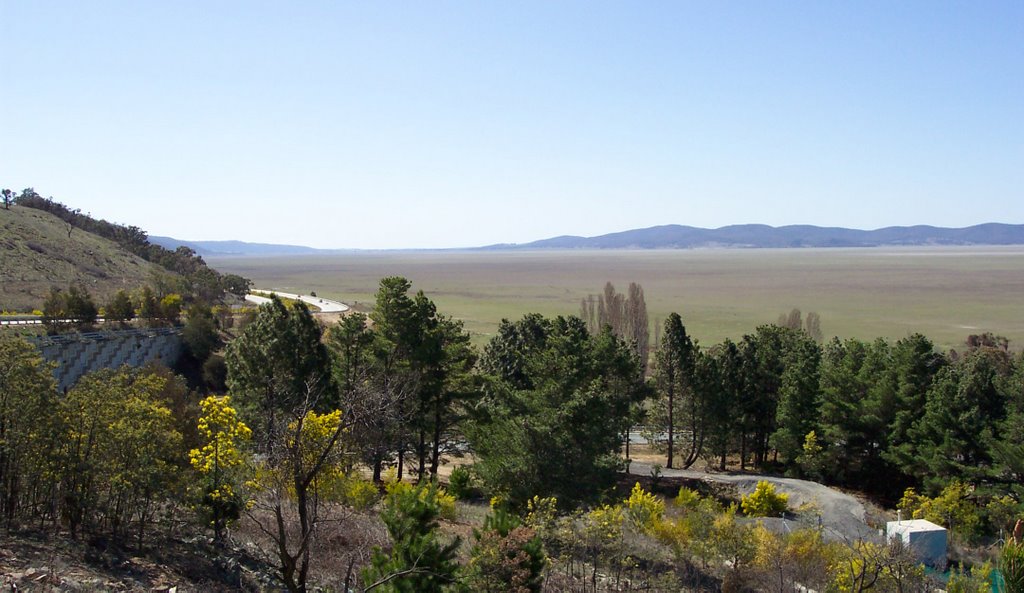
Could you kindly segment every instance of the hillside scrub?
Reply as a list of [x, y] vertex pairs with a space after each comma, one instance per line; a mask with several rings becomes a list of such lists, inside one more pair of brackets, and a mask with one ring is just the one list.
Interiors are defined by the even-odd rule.
[[43, 198], [31, 188], [27, 188], [12, 200], [17, 206], [39, 210], [52, 214], [64, 222], [67, 238], [71, 239], [74, 228], [93, 234], [116, 243], [124, 250], [160, 266], [167, 271], [184, 278], [186, 294], [207, 302], [219, 301], [225, 291], [243, 295], [251, 283], [245, 279], [235, 275], [224, 276], [207, 266], [206, 262], [191, 249], [182, 246], [172, 251], [149, 242], [145, 231], [135, 226], [123, 225], [95, 219], [78, 209], [74, 209], [50, 198]]

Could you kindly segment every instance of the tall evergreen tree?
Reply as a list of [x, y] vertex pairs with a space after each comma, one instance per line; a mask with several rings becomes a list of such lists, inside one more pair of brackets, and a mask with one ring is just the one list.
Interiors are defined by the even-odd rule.
[[369, 317], [373, 323], [374, 334], [373, 351], [378, 393], [373, 396], [384, 394], [393, 401], [393, 405], [401, 409], [398, 413], [387, 415], [390, 421], [385, 433], [389, 436], [389, 446], [397, 456], [399, 477], [403, 476], [405, 455], [415, 449], [417, 430], [416, 424], [420, 410], [421, 378], [417, 361], [421, 356], [420, 350], [422, 338], [421, 323], [425, 313], [409, 295], [411, 283], [404, 277], [386, 277], [381, 280], [375, 298], [375, 306]]
[[757, 327], [754, 334], [744, 336], [741, 346], [744, 389], [744, 397], [740, 404], [743, 416], [743, 430], [741, 448], [743, 455], [741, 466], [745, 465], [745, 453], [749, 450], [756, 466], [761, 466], [767, 461], [770, 450], [769, 439], [777, 428], [776, 417], [789, 348], [798, 331], [773, 325]]
[[924, 415], [910, 431], [918, 443], [915, 468], [929, 477], [925, 483], [937, 490], [948, 478], [982, 479], [993, 467], [991, 444], [1001, 439], [1000, 426], [1006, 415], [1007, 395], [1004, 391], [1008, 381], [1009, 359], [1004, 351], [988, 348], [972, 351], [956, 364], [945, 367], [937, 374], [929, 392]]
[[736, 433], [739, 429], [741, 419], [738, 410], [742, 390], [741, 357], [739, 349], [735, 343], [728, 339], [709, 350], [702, 358], [702, 364], [698, 366], [699, 383], [710, 390], [707, 400], [708, 412], [707, 445], [718, 460], [720, 470], [725, 470], [727, 455], [735, 449], [734, 444]]
[[827, 476], [842, 483], [857, 483], [868, 489], [885, 488], [893, 470], [881, 456], [888, 445], [888, 428], [896, 414], [896, 384], [890, 371], [892, 364], [892, 347], [882, 338], [870, 343], [852, 339], [841, 343], [835, 339], [825, 346], [821, 368], [821, 434], [828, 450], [829, 463]]
[[480, 366], [491, 377], [481, 400], [475, 407], [470, 443], [479, 460], [476, 466], [487, 487], [514, 506], [523, 506], [533, 495], [554, 496], [566, 507], [582, 500], [592, 500], [613, 483], [622, 462], [618, 455], [620, 435], [627, 426], [630, 407], [647, 396], [638, 361], [624, 342], [608, 330], [591, 337], [583, 321], [574, 317], [549, 319], [530, 314], [517, 322], [503, 321], [496, 336], [486, 347]]
[[440, 347], [440, 357], [434, 371], [438, 376], [438, 387], [431, 392], [432, 399], [427, 402], [427, 424], [430, 429], [429, 439], [430, 448], [429, 469], [431, 476], [436, 477], [441, 463], [441, 456], [457, 435], [453, 433], [465, 417], [465, 408], [479, 393], [477, 376], [472, 372], [477, 359], [477, 354], [470, 341], [470, 335], [463, 328], [463, 322], [442, 316], [435, 330]]
[[907, 487], [918, 485], [919, 474], [915, 469], [919, 443], [912, 431], [915, 423], [924, 415], [929, 390], [935, 377], [947, 363], [945, 357], [935, 350], [931, 340], [920, 334], [915, 334], [900, 340], [893, 346], [887, 381], [891, 382], [895, 389], [894, 404], [887, 431], [886, 446], [881, 456], [899, 471], [893, 475], [889, 481], [894, 490], [892, 494], [897, 494]]
[[461, 405], [477, 391], [472, 385], [472, 369], [475, 362], [475, 352], [461, 322], [439, 314], [434, 303], [421, 291], [410, 297], [411, 284], [403, 277], [390, 277], [382, 279], [370, 317], [373, 322], [372, 331], [355, 317], [340, 323], [331, 339], [332, 346], [339, 355], [339, 372], [344, 385], [350, 387], [351, 405], [356, 408], [379, 408], [387, 402], [393, 410], [363, 423], [369, 434], [376, 434], [368, 458], [377, 479], [383, 461], [397, 452], [400, 476], [404, 471], [405, 452], [413, 452], [417, 461], [417, 476], [422, 481], [428, 471], [435, 476], [455, 427], [462, 418]]
[[786, 352], [779, 390], [779, 399], [776, 416], [776, 428], [771, 439], [772, 446], [779, 452], [787, 464], [794, 465], [801, 452], [805, 437], [810, 432], [819, 426], [819, 405], [818, 396], [820, 351], [816, 343], [803, 332], [797, 331], [790, 334]]
[[676, 439], [681, 428], [688, 441], [683, 451], [683, 467], [689, 467], [699, 456], [703, 444], [707, 412], [702, 392], [695, 389], [697, 350], [687, 333], [680, 316], [673, 312], [666, 320], [660, 346], [656, 356], [655, 383], [659, 394], [651, 418], [651, 423], [658, 432], [664, 431], [667, 435], [667, 452], [666, 467], [675, 468], [675, 452], [678, 447]]
[[225, 358], [228, 388], [244, 413], [244, 418], [255, 433], [255, 440], [263, 452], [269, 451], [274, 440], [297, 410], [329, 411], [337, 407], [337, 394], [332, 375], [331, 360], [322, 339], [322, 330], [305, 305], [299, 302], [289, 306], [273, 295], [270, 302], [261, 305], [253, 321], [246, 326], [241, 335], [228, 345]]
[[1006, 384], [1006, 415], [1000, 430], [1001, 436], [993, 442], [991, 447], [994, 465], [992, 478], [997, 485], [1009, 493], [1016, 503], [1020, 513], [1024, 515], [1024, 430], [1020, 430], [1024, 425], [1024, 353], [1020, 353], [1014, 360], [1014, 371]]

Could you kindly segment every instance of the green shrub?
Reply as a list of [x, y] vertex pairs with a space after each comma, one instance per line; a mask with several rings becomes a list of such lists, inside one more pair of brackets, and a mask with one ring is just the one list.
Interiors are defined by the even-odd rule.
[[999, 561], [999, 567], [1003, 581], [1002, 592], [1007, 593], [1024, 593], [1024, 537], [1020, 537], [1024, 531], [1023, 523], [1018, 520], [1015, 531], [1015, 536], [1008, 539], [1002, 550]]
[[746, 516], [760, 517], [779, 516], [787, 510], [788, 502], [788, 495], [775, 492], [775, 486], [767, 481], [763, 480], [758, 482], [754, 492], [741, 498], [741, 508]]
[[[371, 565], [363, 570], [363, 583], [381, 583], [375, 590], [379, 593], [401, 593], [419, 591], [446, 591], [456, 584], [459, 568], [457, 556], [461, 541], [457, 536], [452, 542], [440, 536], [437, 518], [442, 512], [441, 494], [435, 483], [425, 482], [416, 487], [396, 480], [388, 483], [381, 518], [387, 529], [391, 542], [390, 549], [374, 548]], [[454, 497], [449, 497], [454, 506]]]
[[454, 467], [449, 477], [448, 490], [456, 499], [463, 500], [482, 497], [482, 491], [478, 481], [471, 468], [464, 466]]
[[364, 510], [373, 506], [379, 498], [379, 491], [377, 487], [373, 482], [354, 477], [350, 477], [345, 480], [342, 489], [342, 502], [351, 507], [358, 510]]
[[946, 587], [947, 593], [989, 593], [992, 589], [991, 585], [992, 571], [990, 564], [986, 562], [980, 566], [975, 567], [969, 571], [958, 570], [954, 568], [950, 573], [949, 579]]
[[681, 485], [678, 494], [674, 500], [675, 507], [690, 509], [696, 506], [700, 502], [701, 498], [700, 494], [696, 491]]
[[426, 501], [429, 496], [429, 504], [438, 506], [439, 516], [446, 520], [453, 520], [457, 519], [456, 498], [435, 484], [430, 488], [420, 488], [409, 483], [387, 477], [385, 481], [385, 489], [389, 499], [402, 496], [409, 492], [416, 491]]

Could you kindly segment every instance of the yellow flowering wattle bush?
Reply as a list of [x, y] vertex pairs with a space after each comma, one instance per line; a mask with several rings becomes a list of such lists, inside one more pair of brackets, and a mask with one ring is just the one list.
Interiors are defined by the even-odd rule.
[[[446, 520], [452, 521], [457, 519], [456, 498], [442, 488], [437, 487], [434, 494], [435, 500], [440, 509], [439, 513], [440, 517]], [[393, 499], [406, 492], [414, 490], [416, 488], [413, 484], [397, 480], [392, 474], [386, 477], [385, 488], [388, 498]], [[420, 489], [420, 497], [425, 500], [429, 493], [428, 489]]]
[[202, 493], [200, 505], [206, 509], [210, 517], [209, 521], [218, 540], [222, 537], [224, 529], [230, 521], [237, 519], [242, 508], [248, 505], [242, 498], [238, 484], [242, 481], [239, 470], [246, 460], [240, 445], [251, 439], [251, 430], [238, 419], [236, 410], [230, 406], [230, 396], [210, 396], [200, 402], [201, 414], [197, 427], [200, 436], [205, 443], [202, 447], [189, 451], [189, 460], [192, 467], [203, 478]]
[[664, 514], [665, 508], [664, 502], [653, 494], [645, 491], [637, 481], [634, 486], [629, 497], [625, 502], [630, 519], [640, 531], [649, 532]]
[[677, 495], [673, 502], [676, 507], [689, 509], [695, 507], [700, 502], [701, 498], [700, 494], [696, 491], [685, 486], [681, 486]]
[[760, 480], [753, 493], [741, 498], [741, 507], [745, 515], [757, 517], [779, 516], [787, 510], [788, 502], [788, 494], [776, 493], [774, 485], [766, 480]]

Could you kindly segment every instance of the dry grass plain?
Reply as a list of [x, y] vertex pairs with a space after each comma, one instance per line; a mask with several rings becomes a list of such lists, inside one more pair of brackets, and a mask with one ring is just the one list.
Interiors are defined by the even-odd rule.
[[681, 314], [690, 333], [707, 345], [727, 337], [737, 339], [794, 307], [820, 313], [825, 336], [896, 339], [920, 331], [944, 348], [959, 346], [969, 334], [989, 331], [1009, 337], [1016, 350], [1024, 343], [1024, 246], [1008, 247], [923, 247], [847, 249], [765, 249], [489, 252], [358, 252], [340, 255], [207, 258], [220, 271], [241, 274], [254, 280], [256, 287], [317, 294], [364, 308], [371, 303], [380, 277], [403, 275], [435, 301], [441, 312], [463, 320], [478, 344], [486, 341], [502, 318], [516, 319], [531, 311], [547, 315], [578, 314], [581, 298], [598, 293], [608, 280], [624, 293], [630, 281], [643, 285], [652, 325], [674, 311]]

